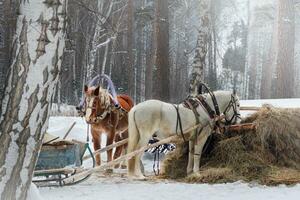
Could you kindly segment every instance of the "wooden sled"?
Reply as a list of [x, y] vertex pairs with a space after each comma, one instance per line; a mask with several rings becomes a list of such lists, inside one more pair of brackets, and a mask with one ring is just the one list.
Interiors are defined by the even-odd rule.
[[[93, 168], [95, 165], [95, 160], [92, 152], [90, 148], [88, 143], [86, 143], [74, 140], [68, 140], [60, 139], [56, 137], [46, 134], [43, 143], [38, 159], [35, 169], [34, 174], [33, 182], [40, 186], [62, 186], [66, 185], [63, 180], [71, 177], [86, 170], [83, 166], [83, 157], [87, 151], [93, 161]], [[88, 175], [82, 177], [75, 182], [71, 183], [73, 184], [77, 183], [89, 177]]]

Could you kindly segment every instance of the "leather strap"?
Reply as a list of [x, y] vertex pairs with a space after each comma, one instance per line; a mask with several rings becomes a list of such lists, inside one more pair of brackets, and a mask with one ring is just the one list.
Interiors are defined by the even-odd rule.
[[178, 131], [178, 127], [180, 128], [180, 132], [182, 137], [184, 141], [185, 142], [186, 142], [183, 131], [182, 127], [182, 123], [179, 111], [179, 105], [173, 105], [176, 111], [177, 115], [176, 130], [176, 135]]

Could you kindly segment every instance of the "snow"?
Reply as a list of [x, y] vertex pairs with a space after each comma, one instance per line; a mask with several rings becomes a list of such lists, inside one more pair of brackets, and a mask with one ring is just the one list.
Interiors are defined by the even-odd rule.
[[[126, 170], [118, 170], [115, 174], [106, 176], [102, 173], [98, 173], [93, 175], [88, 179], [76, 185], [61, 187], [43, 187], [38, 189], [42, 195], [43, 200], [86, 200], [91, 199], [130, 200], [140, 200], [165, 199], [163, 200], [192, 199], [221, 200], [222, 199], [239, 200], [266, 199], [279, 200], [283, 199], [294, 200], [299, 199], [300, 193], [300, 184], [293, 186], [283, 186], [271, 187], [259, 185], [255, 183], [247, 183], [239, 182], [224, 184], [189, 184], [165, 180], [150, 179], [146, 181], [134, 181], [126, 179]], [[86, 124], [84, 119], [75, 117], [51, 117], [49, 123], [49, 128], [47, 132], [59, 136], [63, 137], [65, 133], [74, 121], [76, 124], [68, 137], [82, 141], [86, 141]], [[300, 107], [300, 99], [281, 99], [279, 100], [259, 100], [241, 101], [241, 106], [260, 106], [267, 103], [279, 107], [289, 108], [292, 107]], [[144, 160], [146, 174], [153, 175], [152, 170], [152, 161], [148, 160]], [[37, 199], [28, 199], [35, 200]]]
[[158, 199], [171, 200], [194, 199], [217, 200], [225, 199], [236, 200], [246, 200], [265, 199], [280, 200], [285, 199], [294, 200], [299, 199], [300, 191], [300, 185], [292, 187], [281, 186], [277, 187], [268, 187], [256, 185], [251, 185], [240, 182], [238, 182], [227, 184], [214, 184], [216, 185], [203, 184], [167, 183], [169, 182], [155, 183], [142, 182], [128, 183], [124, 182], [120, 183], [105, 183], [97, 182], [91, 183], [87, 182], [78, 185], [58, 188], [41, 188], [40, 191], [44, 194], [45, 200], [50, 200], [54, 199], [58, 200], [62, 199], [67, 200], [107, 199], [112, 200], [149, 200]]
[[300, 100], [299, 98], [296, 98], [292, 99], [271, 99], [253, 100], [240, 100], [241, 106], [245, 107], [252, 106], [259, 107], [263, 105], [264, 104], [270, 104], [274, 106], [274, 107], [289, 108], [295, 108], [300, 107]]
[[27, 194], [27, 200], [44, 200], [44, 197], [43, 199], [39, 190], [36, 186], [35, 184], [31, 183], [29, 190]]

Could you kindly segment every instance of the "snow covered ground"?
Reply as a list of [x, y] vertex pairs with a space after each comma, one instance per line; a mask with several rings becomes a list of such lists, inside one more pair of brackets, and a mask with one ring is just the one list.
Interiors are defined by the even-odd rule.
[[91, 199], [114, 200], [151, 200], [155, 199], [160, 200], [184, 200], [182, 199], [191, 200], [195, 199], [199, 200], [203, 199], [208, 200], [222, 200], [226, 199], [235, 200], [280, 200], [284, 199], [289, 200], [298, 200], [300, 195], [300, 185], [292, 187], [281, 186], [277, 187], [268, 187], [256, 185], [251, 185], [239, 182], [228, 184], [217, 184], [213, 185], [203, 184], [195, 184], [173, 183], [164, 182], [160, 183], [150, 182], [128, 183], [124, 181], [120, 183], [112, 182], [103, 182], [99, 181], [95, 182], [88, 181], [74, 186], [72, 186], [57, 188], [41, 188], [40, 191], [45, 200], [58, 200], [62, 199], [73, 200], [87, 200]]
[[[50, 187], [39, 188], [40, 194], [44, 200], [79, 200], [100, 199], [119, 200], [117, 199], [127, 200], [143, 200], [162, 199], [166, 200], [187, 199], [203, 199], [210, 200], [228, 199], [233, 200], [264, 199], [280, 200], [284, 199], [293, 200], [298, 200], [300, 196], [300, 184], [289, 187], [285, 186], [271, 187], [263, 186], [252, 183], [250, 184], [239, 182], [227, 184], [217, 184], [213, 185], [205, 184], [188, 184], [164, 180], [157, 181], [155, 178], [147, 181], [131, 181], [127, 179], [125, 170], [119, 170], [117, 175], [105, 176], [100, 173], [94, 175], [84, 182], [72, 186], [58, 187]], [[74, 121], [77, 123], [70, 133], [68, 137], [83, 141], [86, 141], [86, 124], [84, 119], [73, 117], [50, 117], [48, 133], [62, 137]], [[277, 107], [300, 107], [300, 99], [290, 99], [286, 100], [265, 100], [241, 101], [241, 106], [260, 106], [266, 103], [271, 104]], [[150, 161], [144, 163], [147, 174], [151, 174], [152, 167]], [[102, 160], [107, 160], [103, 154]], [[86, 163], [85, 166], [90, 166], [90, 163]], [[105, 137], [104, 139], [103, 143], [105, 143]]]

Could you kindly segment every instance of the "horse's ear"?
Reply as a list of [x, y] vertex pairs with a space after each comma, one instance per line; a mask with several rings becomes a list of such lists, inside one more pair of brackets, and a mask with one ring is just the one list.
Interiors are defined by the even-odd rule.
[[100, 89], [99, 85], [94, 91], [93, 95], [94, 93], [94, 96], [99, 96]]
[[84, 92], [87, 92], [88, 90], [88, 86], [86, 85], [84, 85]]

